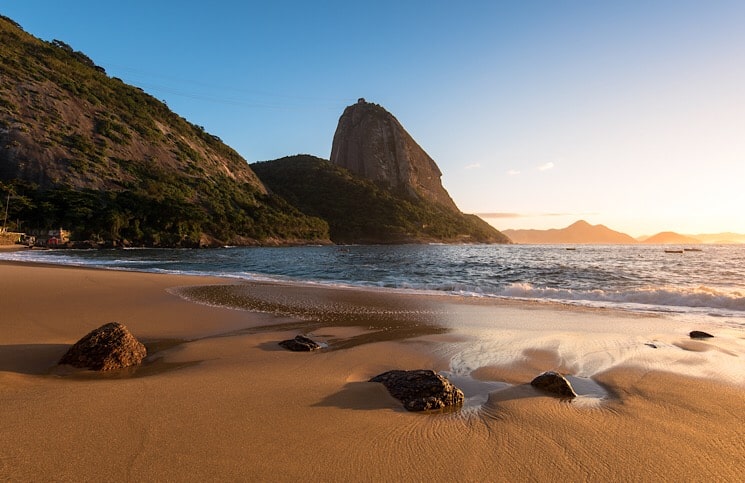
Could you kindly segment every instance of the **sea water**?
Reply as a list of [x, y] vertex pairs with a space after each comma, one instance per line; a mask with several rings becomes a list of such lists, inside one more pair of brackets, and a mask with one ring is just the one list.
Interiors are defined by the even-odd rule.
[[229, 247], [217, 249], [34, 250], [0, 253], [0, 259], [151, 272], [215, 276], [260, 281], [278, 281], [348, 286], [377, 287], [394, 290], [433, 292], [465, 296], [541, 300], [581, 305], [719, 317], [734, 325], [745, 325], [745, 245], [706, 245], [695, 251], [681, 247], [642, 245], [400, 245], [396, 246], [314, 246], [273, 248], [261, 247]]

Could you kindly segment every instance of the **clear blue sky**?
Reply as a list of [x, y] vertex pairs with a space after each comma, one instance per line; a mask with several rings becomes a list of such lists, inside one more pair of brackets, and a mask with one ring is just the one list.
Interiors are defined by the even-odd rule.
[[745, 230], [745, 1], [497, 1], [246, 1], [82, 1], [0, 0], [0, 13], [15, 19], [29, 32], [45, 40], [60, 39], [88, 55], [106, 71], [165, 100], [174, 111], [222, 138], [251, 162], [304, 152], [328, 158], [337, 121], [344, 107], [361, 96], [390, 110], [441, 167], [444, 185], [464, 212], [501, 214], [488, 220], [500, 229], [563, 227], [580, 218], [636, 235], [672, 230], [690, 233]]

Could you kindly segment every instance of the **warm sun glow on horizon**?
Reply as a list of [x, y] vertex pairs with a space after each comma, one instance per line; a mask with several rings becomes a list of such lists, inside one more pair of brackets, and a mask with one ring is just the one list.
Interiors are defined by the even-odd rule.
[[476, 213], [483, 219], [496, 228], [503, 231], [511, 229], [522, 230], [538, 230], [563, 229], [578, 221], [585, 221], [592, 225], [603, 225], [612, 230], [627, 234], [635, 238], [644, 238], [663, 232], [673, 232], [685, 235], [711, 235], [731, 233], [745, 235], [745, 228], [740, 219], [728, 219], [724, 216], [713, 219], [688, 221], [685, 216], [679, 217], [671, 217], [667, 220], [636, 222], [630, 220], [605, 218], [601, 215], [593, 214], [567, 214], [563, 213], [541, 214], [492, 213]]

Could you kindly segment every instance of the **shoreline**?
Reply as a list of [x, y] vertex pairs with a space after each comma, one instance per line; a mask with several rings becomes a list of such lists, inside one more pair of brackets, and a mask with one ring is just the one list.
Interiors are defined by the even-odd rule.
[[[663, 478], [736, 480], [745, 466], [745, 434], [738, 416], [745, 408], [745, 387], [716, 379], [722, 361], [741, 365], [742, 334], [724, 334], [713, 342], [684, 341], [685, 328], [677, 328], [663, 317], [624, 316], [605, 310], [499, 304], [367, 291], [241, 283], [229, 285], [251, 293], [252, 298], [306, 311], [292, 312], [257, 313], [189, 302], [171, 293], [184, 287], [225, 285], [226, 279], [63, 266], [0, 262], [0, 291], [3, 316], [0, 325], [0, 398], [6, 411], [0, 475], [17, 480], [154, 479], [205, 480], [309, 480], [314, 481], [460, 479], [466, 481], [569, 478], [613, 481]], [[410, 414], [378, 384], [365, 382], [372, 376], [390, 369], [432, 368], [459, 376], [476, 363], [482, 364], [473, 379], [487, 383], [505, 380], [511, 383], [454, 413]], [[147, 345], [160, 367], [135, 377], [72, 377], [52, 371], [63, 351], [88, 331], [110, 321], [120, 321]], [[578, 374], [588, 373], [611, 394], [598, 405], [570, 404], [541, 394], [526, 385], [526, 379], [554, 366]], [[283, 351], [276, 342], [308, 330], [332, 349], [308, 354]], [[670, 357], [680, 358], [685, 366], [713, 374], [691, 376], [663, 370]], [[656, 350], [643, 344], [649, 340], [660, 344]], [[602, 361], [616, 356], [613, 365]]]
[[[195, 279], [207, 279], [212, 281], [209, 285], [232, 285], [247, 284], [261, 286], [263, 285], [280, 288], [292, 287], [311, 290], [316, 289], [335, 291], [356, 291], [408, 297], [420, 297], [447, 300], [455, 300], [469, 304], [497, 305], [542, 308], [549, 310], [561, 310], [597, 312], [612, 312], [631, 316], [654, 317], [675, 314], [670, 312], [647, 310], [638, 311], [617, 307], [596, 306], [549, 299], [512, 297], [508, 296], [493, 296], [477, 297], [469, 295], [431, 290], [427, 290], [333, 283], [301, 280], [287, 280], [277, 279], [251, 280], [230, 275], [224, 275], [160, 272], [156, 272], [125, 268], [114, 268], [79, 264], [81, 265], [31, 261], [9, 260], [0, 259], [0, 267], [7, 265], [12, 266], [48, 268], [52, 269], [63, 268], [121, 273], [137, 273], [158, 276], [185, 277]], [[184, 299], [197, 303], [207, 304], [207, 302], [194, 301], [185, 296]]]
[[[53, 265], [88, 267], [127, 271], [142, 270], [146, 273], [168, 273], [178, 275], [213, 276], [232, 281], [245, 280], [252, 282], [291, 283], [310, 286], [322, 285], [339, 288], [392, 291], [416, 295], [426, 294], [485, 299], [518, 304], [556, 304], [569, 307], [620, 311], [687, 318], [691, 321], [703, 318], [745, 328], [745, 299], [742, 295], [740, 278], [734, 279], [740, 271], [736, 270], [729, 275], [729, 285], [703, 279], [699, 277], [680, 279], [682, 273], [696, 267], [687, 267], [671, 275], [672, 279], [658, 277], [650, 282], [643, 282], [644, 278], [628, 286], [614, 282], [596, 285], [573, 281], [571, 277], [544, 285], [527, 274], [524, 282], [492, 282], [481, 269], [471, 283], [459, 276], [449, 280], [448, 275], [436, 271], [433, 275], [438, 282], [430, 284], [423, 275], [427, 267], [419, 267], [418, 275], [409, 277], [394, 266], [387, 266], [384, 279], [375, 278], [381, 275], [362, 267], [359, 282], [344, 274], [357, 268], [345, 265], [361, 258], [363, 267], [371, 261], [366, 250], [349, 256], [343, 247], [338, 251], [320, 251], [331, 270], [315, 276], [313, 271], [319, 268], [308, 265], [294, 252], [286, 252], [289, 263], [282, 266], [264, 260], [257, 252], [226, 251], [217, 257], [203, 256], [207, 251], [189, 250], [138, 255], [136, 250], [131, 253], [107, 250], [100, 257], [75, 251], [67, 256], [63, 250], [33, 253], [26, 251], [5, 254], [0, 261], [47, 264], [51, 261], [61, 262]], [[583, 267], [593, 273], [596, 269], [582, 261], [568, 271]], [[206, 259], [225, 260], [225, 265], [203, 265]], [[714, 265], [721, 268], [726, 259], [720, 256]], [[300, 272], [285, 269], [298, 262]], [[664, 257], [648, 263], [668, 263]], [[714, 267], [700, 267], [699, 273], [705, 273]], [[657, 252], [646, 254], [658, 258]], [[597, 270], [613, 270], [612, 266]], [[203, 267], [213, 273], [204, 274]], [[246, 263], [242, 265], [243, 257], [248, 257]]]

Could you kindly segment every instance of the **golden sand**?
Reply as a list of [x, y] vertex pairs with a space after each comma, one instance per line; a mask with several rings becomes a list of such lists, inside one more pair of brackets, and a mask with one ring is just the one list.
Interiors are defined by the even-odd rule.
[[[225, 284], [220, 279], [11, 264], [0, 265], [0, 408], [0, 478], [12, 481], [552, 481], [739, 481], [745, 471], [745, 387], [722, 381], [663, 371], [652, 363], [632, 364], [625, 360], [592, 374], [610, 393], [599, 405], [586, 406], [548, 397], [525, 385], [536, 372], [557, 366], [572, 371], [579, 366], [536, 331], [534, 348], [527, 336], [515, 358], [496, 359], [475, 369], [476, 379], [508, 381], [514, 385], [492, 392], [484, 405], [468, 405], [460, 411], [431, 414], [407, 413], [380, 385], [364, 381], [385, 370], [427, 368], [451, 370], [453, 350], [469, 340], [470, 334], [444, 330], [441, 322], [487, 311], [497, 320], [504, 320], [503, 334], [519, 341], [519, 328], [534, 319], [549, 318], [565, 320], [605, 317], [601, 311], [580, 311], [493, 304], [486, 308], [474, 303], [371, 292], [246, 285], [241, 287], [285, 308], [278, 316], [193, 303], [173, 294], [179, 287]], [[151, 363], [133, 374], [84, 376], [62, 372], [54, 365], [70, 345], [92, 329], [110, 321], [122, 322], [149, 348]], [[677, 357], [693, 366], [703, 356], [743, 365], [736, 340], [726, 340], [709, 350], [665, 332], [642, 334], [632, 356]], [[292, 353], [278, 348], [277, 341], [307, 332], [328, 343], [328, 349], [312, 353]], [[554, 335], [558, 342], [582, 345], [573, 333]], [[647, 339], [660, 341], [660, 352], [642, 345]]]

